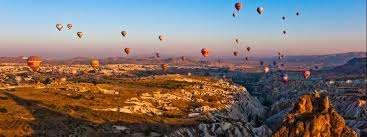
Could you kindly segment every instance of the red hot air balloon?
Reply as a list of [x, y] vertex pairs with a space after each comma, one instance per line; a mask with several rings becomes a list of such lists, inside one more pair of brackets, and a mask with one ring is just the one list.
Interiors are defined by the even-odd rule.
[[201, 51], [201, 54], [204, 56], [202, 57], [207, 57], [209, 53], [209, 50], [207, 48], [203, 48]]
[[41, 65], [42, 61], [40, 57], [36, 56], [32, 56], [28, 57], [27, 61], [27, 65], [34, 71], [37, 71]]
[[237, 11], [240, 11], [242, 8], [242, 4], [238, 2], [238, 3], [235, 4], [235, 7]]
[[125, 48], [124, 50], [127, 55], [129, 55], [130, 52], [131, 54], [131, 48]]
[[303, 72], [305, 73], [303, 74], [305, 79], [309, 78], [310, 76], [310, 71], [306, 70], [308, 71]]

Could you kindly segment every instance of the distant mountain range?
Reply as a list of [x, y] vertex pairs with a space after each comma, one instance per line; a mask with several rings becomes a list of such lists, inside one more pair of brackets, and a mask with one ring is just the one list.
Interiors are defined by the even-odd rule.
[[334, 68], [333, 71], [338, 73], [339, 74], [348, 74], [346, 75], [353, 74], [363, 74], [367, 75], [367, 58], [355, 58], [353, 59], [352, 59], [345, 64]]
[[[290, 64], [300, 64], [317, 65], [329, 67], [333, 67], [345, 64], [350, 60], [354, 58], [365, 58], [367, 53], [365, 52], [350, 52], [346, 53], [323, 55], [315, 55], [293, 56], [286, 56], [282, 61], [283, 63]], [[199, 58], [187, 57], [183, 60], [181, 57], [161, 58], [150, 57], [140, 58], [113, 57], [112, 57], [108, 57], [100, 60], [102, 64], [121, 64], [125, 63], [148, 64], [161, 64], [165, 63], [173, 65], [200, 65], [206, 62]], [[92, 58], [84, 57], [74, 57], [76, 58], [66, 59], [61, 60], [59, 59], [53, 59], [49, 60], [44, 58], [44, 63], [53, 64], [88, 64]], [[266, 65], [266, 63], [270, 63], [274, 61], [279, 61], [277, 57], [268, 58], [260, 58], [258, 59], [254, 58], [250, 58], [249, 61], [244, 61], [244, 59], [224, 59], [220, 62], [235, 64], [243, 64], [245, 63], [249, 65], [258, 65], [259, 60], [264, 60]], [[0, 57], [0, 63], [26, 63], [25, 57]], [[217, 62], [217, 60], [210, 60], [211, 63]]]

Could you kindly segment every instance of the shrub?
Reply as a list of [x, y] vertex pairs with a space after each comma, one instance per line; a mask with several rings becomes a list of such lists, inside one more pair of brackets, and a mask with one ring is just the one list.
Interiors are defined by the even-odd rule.
[[6, 108], [2, 107], [0, 107], [0, 112], [3, 113], [7, 113], [8, 112]]

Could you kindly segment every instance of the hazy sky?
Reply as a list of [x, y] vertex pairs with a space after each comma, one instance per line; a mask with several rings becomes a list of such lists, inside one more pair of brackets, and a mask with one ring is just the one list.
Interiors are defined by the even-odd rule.
[[[0, 56], [21, 56], [38, 55], [51, 58], [69, 58], [79, 56], [99, 57], [114, 56], [122, 56], [122, 50], [126, 47], [133, 48], [132, 56], [144, 56], [152, 53], [153, 49], [157, 49], [165, 56], [175, 55], [200, 56], [200, 49], [206, 47], [210, 49], [210, 56], [216, 56], [231, 55], [235, 44], [235, 37], [239, 37], [241, 41], [240, 52], [243, 52], [246, 46], [250, 45], [253, 49], [250, 56], [261, 55], [275, 55], [279, 50], [290, 54], [322, 54], [358, 51], [366, 51], [366, 0], [240, 0], [244, 5], [238, 18], [234, 19], [231, 14], [235, 12], [234, 5], [239, 0], [58, 0], [0, 0]], [[54, 26], [58, 23], [64, 24], [64, 30], [59, 33]], [[79, 31], [85, 32], [85, 38], [79, 40], [75, 34]], [[157, 39], [160, 34], [166, 35], [168, 40], [162, 43]], [[264, 9], [263, 15], [258, 15], [255, 9], [261, 5]], [[127, 38], [122, 39], [120, 33], [123, 29], [129, 33]], [[72, 30], [65, 29], [68, 22], [74, 25]], [[287, 30], [287, 36], [282, 35], [283, 29]], [[286, 21], [281, 20], [282, 15], [287, 17]], [[301, 15], [297, 17], [295, 13], [299, 11]]]

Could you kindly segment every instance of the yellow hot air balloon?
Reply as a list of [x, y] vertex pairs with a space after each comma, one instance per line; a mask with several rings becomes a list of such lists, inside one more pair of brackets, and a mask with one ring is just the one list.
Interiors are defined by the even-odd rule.
[[100, 63], [99, 60], [95, 59], [93, 60], [91, 60], [90, 64], [93, 69], [98, 69], [100, 67]]

